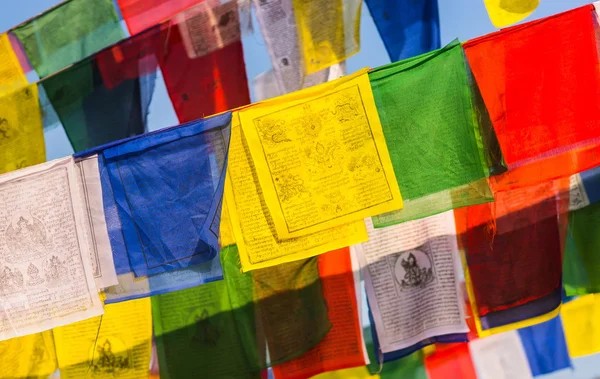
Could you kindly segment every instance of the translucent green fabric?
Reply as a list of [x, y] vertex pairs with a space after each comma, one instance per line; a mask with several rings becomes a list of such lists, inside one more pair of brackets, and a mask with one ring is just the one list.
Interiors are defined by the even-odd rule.
[[368, 367], [370, 373], [374, 374], [378, 373], [380, 379], [394, 379], [399, 378], [422, 379], [427, 379], [427, 376], [423, 360], [423, 355], [422, 351], [418, 351], [410, 355], [397, 360], [386, 362], [380, 365], [377, 358], [375, 356], [375, 349], [370, 337], [372, 332], [368, 329], [363, 329], [363, 334], [366, 340], [366, 345], [369, 357], [370, 363], [367, 367]]
[[567, 296], [574, 296], [600, 292], [600, 203], [595, 203], [583, 208], [569, 213], [569, 223], [565, 251], [563, 261], [563, 283]]
[[87, 57], [100, 50], [119, 41], [125, 37], [116, 12], [112, 0], [70, 0], [18, 27], [12, 31], [22, 44], [31, 63], [40, 77], [43, 78]]
[[208, 378], [259, 378], [261, 369], [299, 357], [321, 341], [331, 328], [322, 291], [316, 258], [281, 265], [267, 269], [241, 273], [237, 248], [234, 244], [220, 251], [225, 279], [185, 290], [152, 297], [153, 322], [158, 353], [161, 378], [188, 378], [192, 372]]
[[443, 48], [417, 57], [380, 67], [369, 73], [372, 88], [392, 162], [405, 204], [404, 209], [372, 218], [377, 228], [435, 214], [454, 208], [493, 201], [492, 193], [485, 178], [494, 173], [503, 171], [499, 149], [490, 121], [467, 64], [461, 45], [456, 41]]

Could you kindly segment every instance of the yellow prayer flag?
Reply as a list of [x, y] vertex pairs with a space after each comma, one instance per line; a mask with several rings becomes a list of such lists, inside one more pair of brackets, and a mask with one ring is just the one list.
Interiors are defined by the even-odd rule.
[[565, 336], [570, 356], [573, 358], [594, 354], [600, 352], [600, 296], [593, 294], [581, 297], [564, 304], [561, 313]]
[[29, 84], [23, 72], [17, 57], [13, 50], [7, 33], [5, 33], [0, 35], [0, 94], [11, 92]]
[[45, 331], [45, 332], [14, 338], [0, 342], [0, 378], [17, 378], [46, 377], [55, 372], [57, 368], [56, 355], [51, 331]]
[[371, 375], [367, 367], [359, 367], [340, 370], [328, 372], [323, 373], [312, 377], [312, 379], [376, 379], [381, 377], [377, 374]]
[[539, 6], [539, 0], [484, 0], [485, 5], [492, 23], [495, 27], [499, 28], [508, 26], [523, 20], [533, 13], [533, 11]]
[[152, 327], [151, 302], [149, 298], [141, 299], [106, 305], [104, 315], [54, 329], [55, 344], [62, 379], [87, 377], [96, 378], [147, 378], [149, 373], [152, 344]]
[[402, 200], [379, 119], [366, 69], [352, 75], [254, 105], [239, 111], [242, 128], [256, 171], [265, 202], [274, 224], [279, 239], [299, 237], [402, 208]]
[[269, 211], [266, 207], [255, 169], [241, 128], [238, 113], [233, 113], [225, 192], [225, 196], [234, 236], [239, 250], [241, 265], [244, 272], [307, 258], [330, 251], [366, 241], [368, 237], [365, 225], [362, 220], [326, 230], [302, 237], [283, 240], [277, 238]]
[[[220, 243], [221, 247], [223, 247], [235, 244], [235, 240], [231, 224], [231, 219], [229, 213], [228, 206], [225, 198], [223, 198], [221, 213], [220, 232]], [[227, 186], [227, 180], [224, 185]]]
[[303, 55], [306, 74], [311, 74], [343, 61], [360, 50], [360, 19], [362, 0], [293, 0], [294, 13], [297, 26], [300, 49]]

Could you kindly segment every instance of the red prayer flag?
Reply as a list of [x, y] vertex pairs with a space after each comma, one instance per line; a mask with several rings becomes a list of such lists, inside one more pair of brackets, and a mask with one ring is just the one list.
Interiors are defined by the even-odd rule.
[[126, 23], [130, 33], [132, 36], [139, 33], [144, 30], [169, 19], [176, 14], [190, 7], [203, 1], [204, 0], [117, 0], [122, 16]]
[[209, 54], [196, 58], [188, 57], [179, 28], [173, 26], [165, 30], [168, 48], [166, 54], [158, 58], [168, 92], [180, 122], [185, 122], [204, 117], [241, 106], [249, 104], [250, 100], [242, 44], [239, 40]]
[[482, 204], [455, 210], [455, 217], [460, 240], [465, 253], [479, 315], [483, 316], [491, 312], [500, 311], [537, 300], [552, 293], [561, 285], [562, 261], [562, 252], [564, 228], [560, 225], [558, 215], [568, 209], [568, 198], [562, 195], [568, 193], [568, 179], [525, 188], [497, 193], [495, 203]]
[[[599, 59], [596, 33], [598, 28], [593, 6], [589, 5], [574, 10], [543, 19], [512, 27], [465, 43], [465, 52], [493, 123], [509, 172], [496, 178], [495, 190], [506, 190], [570, 175], [600, 164], [600, 97], [600, 84]], [[550, 159], [552, 163], [541, 163], [542, 159]]]
[[429, 379], [477, 379], [477, 377], [470, 353], [468, 343], [455, 344], [450, 348], [445, 348], [425, 357], [425, 366]]
[[323, 288], [323, 294], [327, 304], [329, 317], [332, 327], [326, 336], [313, 348], [298, 358], [273, 367], [274, 376], [279, 379], [299, 379], [308, 378], [323, 372], [334, 371], [352, 367], [365, 366], [365, 362], [360, 323], [358, 317], [358, 310], [355, 289], [354, 275], [352, 269], [349, 248], [339, 249], [319, 256], [319, 271]]

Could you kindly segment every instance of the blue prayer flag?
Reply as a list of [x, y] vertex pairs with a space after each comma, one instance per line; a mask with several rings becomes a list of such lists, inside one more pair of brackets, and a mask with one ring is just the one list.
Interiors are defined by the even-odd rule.
[[518, 330], [523, 345], [530, 365], [533, 376], [537, 376], [546, 374], [572, 366], [567, 347], [560, 317], [556, 317], [546, 322]]

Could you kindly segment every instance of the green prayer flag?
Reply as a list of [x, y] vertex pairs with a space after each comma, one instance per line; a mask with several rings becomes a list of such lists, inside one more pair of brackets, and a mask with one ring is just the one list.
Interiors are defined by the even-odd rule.
[[371, 332], [368, 328], [363, 330], [363, 333], [370, 362], [371, 363], [367, 366], [371, 374], [378, 374], [381, 379], [395, 379], [399, 378], [422, 379], [428, 379], [424, 365], [423, 355], [422, 351], [418, 351], [410, 355], [394, 361], [386, 362], [381, 365], [378, 363], [374, 353], [375, 349], [372, 341], [370, 337]]
[[563, 262], [563, 283], [567, 296], [576, 296], [600, 292], [600, 203], [595, 203], [581, 209], [570, 212], [567, 237]]
[[498, 144], [488, 115], [469, 69], [462, 47], [457, 40], [444, 48], [412, 58], [378, 68], [369, 73], [373, 93], [394, 169], [405, 204], [402, 210], [373, 217], [375, 227], [382, 227], [443, 212], [455, 208], [493, 201], [493, 196], [486, 179], [489, 175], [503, 170]]
[[331, 327], [322, 290], [316, 258], [309, 259], [245, 273], [241, 273], [237, 245], [224, 247], [220, 254], [225, 279], [185, 290], [152, 297], [153, 318], [161, 378], [187, 378], [192, 373], [211, 378], [259, 378], [261, 370], [269, 366], [285, 362], [304, 354], [323, 339]]
[[69, 0], [48, 12], [21, 25], [12, 31], [21, 42], [32, 65], [38, 74], [42, 78], [54, 73], [99, 51], [100, 50], [117, 42], [125, 37], [124, 33], [112, 0]]

